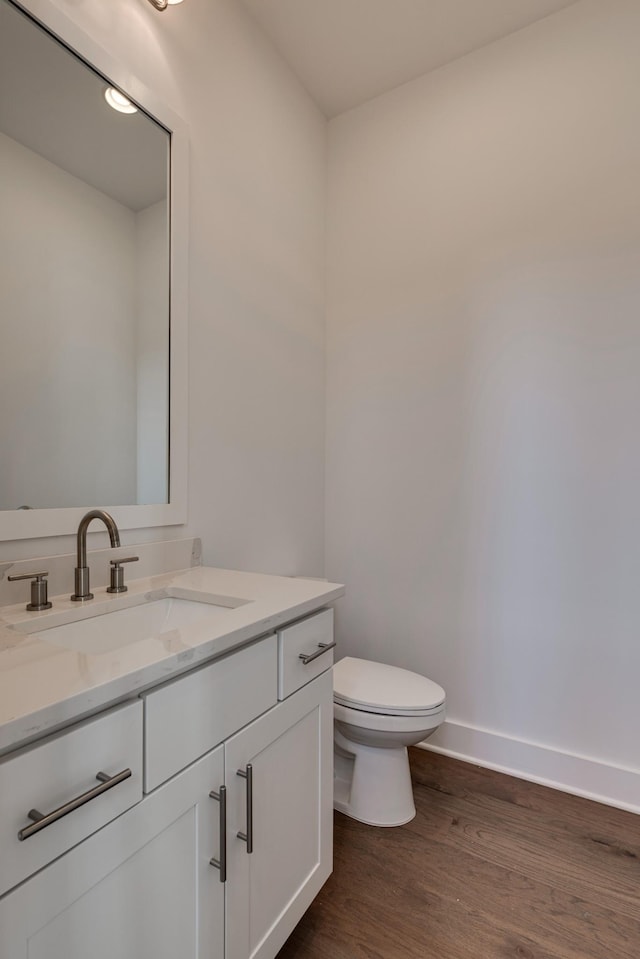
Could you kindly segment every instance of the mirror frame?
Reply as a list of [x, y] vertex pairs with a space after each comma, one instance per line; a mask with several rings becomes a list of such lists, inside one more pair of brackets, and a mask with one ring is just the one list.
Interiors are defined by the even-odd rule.
[[13, 5], [22, 10], [106, 80], [122, 90], [153, 119], [166, 129], [170, 136], [170, 196], [169, 213], [170, 235], [169, 306], [170, 325], [169, 406], [169, 502], [162, 504], [112, 506], [104, 503], [89, 503], [82, 507], [23, 510], [0, 510], [0, 541], [6, 541], [74, 534], [83, 515], [91, 508], [100, 507], [111, 512], [120, 530], [182, 524], [187, 522], [188, 434], [188, 355], [187, 344], [188, 306], [188, 138], [186, 126], [182, 119], [163, 103], [124, 66], [113, 58], [49, 0], [10, 0]]

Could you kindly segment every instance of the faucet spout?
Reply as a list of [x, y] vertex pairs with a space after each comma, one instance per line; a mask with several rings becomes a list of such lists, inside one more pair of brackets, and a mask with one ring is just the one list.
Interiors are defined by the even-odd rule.
[[75, 570], [75, 593], [69, 598], [73, 601], [81, 601], [94, 598], [89, 588], [89, 570], [86, 557], [87, 549], [86, 543], [88, 526], [95, 519], [100, 519], [104, 524], [109, 534], [111, 546], [115, 548], [120, 546], [119, 530], [112, 516], [104, 510], [95, 509], [86, 513], [81, 520], [77, 532], [77, 566]]

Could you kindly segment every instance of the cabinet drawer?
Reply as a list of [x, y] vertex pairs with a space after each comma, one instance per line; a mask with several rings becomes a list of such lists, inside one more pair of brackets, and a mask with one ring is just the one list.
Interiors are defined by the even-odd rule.
[[[142, 798], [142, 703], [137, 701], [103, 714], [0, 760], [0, 895], [112, 820]], [[28, 817], [32, 809], [47, 817], [41, 824]], [[98, 777], [98, 773], [115, 778], [113, 783]], [[29, 827], [36, 827], [33, 832], [23, 832]]]
[[278, 631], [278, 699], [284, 699], [306, 683], [332, 666], [334, 658], [333, 648], [329, 648], [333, 642], [333, 609], [326, 609], [290, 626]]
[[276, 638], [274, 634], [145, 694], [145, 792], [149, 792], [277, 703], [277, 657]]

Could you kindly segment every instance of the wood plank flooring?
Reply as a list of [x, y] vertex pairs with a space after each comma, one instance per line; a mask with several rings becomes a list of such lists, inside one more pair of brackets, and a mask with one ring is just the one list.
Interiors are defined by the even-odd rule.
[[335, 872], [279, 954], [278, 959], [640, 959], [640, 816], [625, 812], [421, 750], [410, 750], [417, 815], [407, 826], [390, 829], [371, 828], [335, 813]]

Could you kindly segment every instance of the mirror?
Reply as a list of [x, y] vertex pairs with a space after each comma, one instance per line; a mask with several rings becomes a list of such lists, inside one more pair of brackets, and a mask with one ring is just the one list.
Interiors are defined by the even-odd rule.
[[178, 211], [183, 192], [181, 125], [46, 0], [0, 1], [0, 356], [0, 539], [73, 532], [76, 519], [92, 506], [108, 507], [122, 528], [184, 521], [184, 348], [184, 259], [177, 230], [185, 219]]

